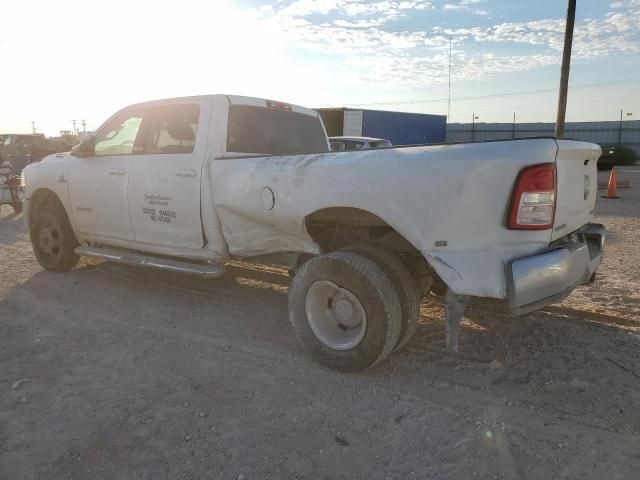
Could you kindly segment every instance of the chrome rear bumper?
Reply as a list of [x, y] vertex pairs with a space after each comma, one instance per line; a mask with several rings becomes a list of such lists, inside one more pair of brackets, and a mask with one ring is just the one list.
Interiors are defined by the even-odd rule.
[[605, 234], [605, 228], [599, 224], [587, 224], [583, 228], [571, 235], [561, 243], [535, 255], [515, 259], [508, 264], [506, 270], [508, 305], [510, 314], [515, 316], [522, 315], [560, 301], [570, 294], [577, 286], [590, 282], [602, 259]]

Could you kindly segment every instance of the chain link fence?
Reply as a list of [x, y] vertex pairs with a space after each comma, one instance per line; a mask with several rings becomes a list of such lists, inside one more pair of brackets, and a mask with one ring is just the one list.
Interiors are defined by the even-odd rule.
[[[447, 124], [446, 140], [448, 143], [487, 140], [493, 140], [547, 136], [554, 136], [555, 123], [478, 123], [456, 124]], [[622, 144], [634, 150], [636, 154], [640, 156], [640, 121], [625, 121], [621, 123], [617, 121], [607, 121], [603, 122], [567, 122], [564, 138], [593, 142], [601, 145]]]

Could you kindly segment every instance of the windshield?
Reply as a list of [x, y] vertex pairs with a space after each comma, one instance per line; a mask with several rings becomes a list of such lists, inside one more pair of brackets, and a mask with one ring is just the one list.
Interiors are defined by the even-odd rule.
[[293, 112], [246, 105], [231, 105], [229, 109], [227, 143], [227, 151], [236, 153], [281, 155], [322, 152], [328, 152], [327, 139], [320, 119], [314, 116]]

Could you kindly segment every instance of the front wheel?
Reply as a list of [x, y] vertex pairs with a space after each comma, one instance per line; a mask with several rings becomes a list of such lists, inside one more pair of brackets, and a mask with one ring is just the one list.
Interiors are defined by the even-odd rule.
[[330, 368], [346, 372], [359, 371], [376, 365], [392, 351], [400, 335], [402, 316], [400, 302], [396, 291], [387, 275], [375, 262], [358, 253], [342, 251], [319, 256], [308, 261], [299, 269], [292, 282], [289, 295], [289, 312], [294, 331], [299, 341], [315, 360]]
[[46, 208], [40, 211], [34, 212], [34, 218], [30, 232], [34, 253], [41, 266], [47, 270], [62, 272], [69, 271], [79, 262], [79, 256], [74, 252], [77, 245], [76, 240], [65, 212], [58, 208]]

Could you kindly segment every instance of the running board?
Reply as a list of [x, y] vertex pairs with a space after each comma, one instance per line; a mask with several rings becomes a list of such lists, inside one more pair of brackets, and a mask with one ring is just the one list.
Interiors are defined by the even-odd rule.
[[197, 264], [150, 256], [138, 253], [88, 246], [80, 246], [75, 249], [76, 254], [95, 257], [110, 261], [126, 264], [153, 268], [180, 273], [193, 274], [205, 278], [214, 278], [222, 276], [225, 272], [224, 268], [216, 265], [202, 264]]

